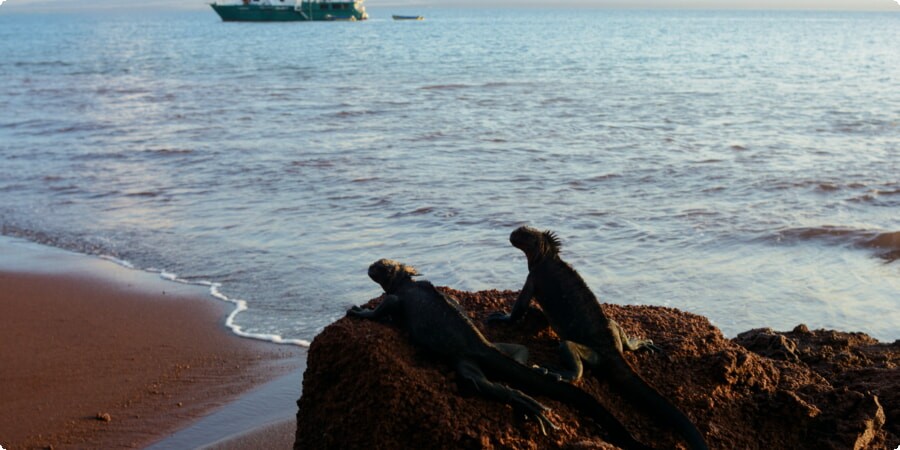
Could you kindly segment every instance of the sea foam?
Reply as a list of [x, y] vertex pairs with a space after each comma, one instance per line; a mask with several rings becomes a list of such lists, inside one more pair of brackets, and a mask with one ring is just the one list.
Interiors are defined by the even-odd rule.
[[271, 342], [276, 344], [293, 345], [309, 348], [310, 344], [309, 340], [297, 339], [289, 339], [277, 334], [255, 333], [244, 331], [242, 326], [235, 323], [235, 319], [239, 313], [248, 310], [249, 306], [246, 300], [231, 298], [221, 292], [221, 283], [209, 281], [193, 281], [181, 278], [174, 273], [161, 269], [153, 268], [139, 269], [130, 262], [110, 255], [99, 255], [100, 258], [129, 269], [138, 270], [156, 274], [163, 280], [184, 284], [208, 287], [210, 295], [217, 299], [234, 305], [234, 309], [229, 313], [224, 324], [236, 335], [242, 337]]

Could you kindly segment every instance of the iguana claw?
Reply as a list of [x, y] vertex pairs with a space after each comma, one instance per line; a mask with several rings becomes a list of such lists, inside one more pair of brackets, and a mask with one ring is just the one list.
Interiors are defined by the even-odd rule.
[[348, 316], [359, 317], [364, 310], [365, 312], [365, 309], [357, 305], [353, 305], [350, 309], [347, 310], [346, 315]]
[[532, 365], [532, 369], [539, 373], [552, 379], [555, 381], [559, 382], [564, 380], [564, 377], [560, 374], [543, 367], [536, 365]]
[[545, 415], [551, 410], [529, 397], [523, 396], [515, 399], [514, 402], [525, 411], [526, 418], [533, 418], [537, 421], [543, 435], [547, 435], [546, 429], [548, 425], [552, 430], [559, 430], [558, 426]]
[[511, 315], [499, 311], [492, 313], [484, 320], [488, 323], [497, 322], [508, 322], [512, 321]]
[[559, 426], [555, 425], [545, 414], [541, 413], [536, 413], [534, 415], [541, 429], [542, 434], [546, 437], [547, 433], [546, 429], [548, 426], [554, 431], [559, 430]]
[[661, 354], [665, 354], [665, 353], [664, 349], [658, 346], [651, 341], [649, 340], [641, 347], [653, 353]]

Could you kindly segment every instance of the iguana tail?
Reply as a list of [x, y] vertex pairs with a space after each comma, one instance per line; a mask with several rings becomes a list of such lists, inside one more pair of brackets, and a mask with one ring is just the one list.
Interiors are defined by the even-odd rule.
[[599, 376], [605, 376], [614, 388], [633, 404], [652, 416], [661, 423], [666, 424], [684, 438], [692, 450], [708, 450], [708, 447], [701, 433], [686, 415], [639, 376], [633, 370], [623, 358], [611, 358], [603, 361], [602, 368], [593, 372]]
[[477, 360], [486, 370], [508, 382], [512, 385], [532, 395], [542, 395], [574, 407], [583, 414], [590, 417], [607, 432], [609, 442], [628, 450], [655, 450], [637, 441], [630, 433], [610, 412], [591, 395], [571, 383], [558, 380], [555, 376], [543, 374], [536, 370], [519, 363], [496, 349], [492, 348]]

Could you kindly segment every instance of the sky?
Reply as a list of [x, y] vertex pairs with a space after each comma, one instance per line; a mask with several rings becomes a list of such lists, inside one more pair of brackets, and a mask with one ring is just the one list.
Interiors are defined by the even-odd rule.
[[[428, 7], [476, 6], [505, 7], [525, 6], [530, 7], [585, 7], [638, 8], [751, 9], [792, 9], [900, 11], [900, 0], [365, 0], [368, 7], [394, 7], [405, 6]], [[139, 9], [178, 10], [205, 9], [212, 0], [44, 0], [0, 0], [0, 14], [6, 11], [65, 11], [123, 9]]]

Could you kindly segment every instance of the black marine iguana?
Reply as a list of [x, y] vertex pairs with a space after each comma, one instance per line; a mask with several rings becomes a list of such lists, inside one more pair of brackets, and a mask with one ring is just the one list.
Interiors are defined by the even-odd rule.
[[428, 281], [416, 281], [411, 278], [419, 274], [415, 269], [392, 260], [382, 259], [369, 266], [368, 275], [383, 288], [387, 295], [375, 309], [367, 309], [355, 306], [348, 310], [347, 315], [373, 319], [389, 315], [398, 321], [408, 332], [413, 343], [453, 363], [461, 379], [472, 383], [481, 394], [504, 402], [522, 410], [537, 419], [545, 435], [545, 425], [558, 429], [544, 414], [549, 409], [529, 396], [517, 390], [488, 380], [482, 369], [534, 394], [545, 395], [573, 406], [583, 413], [595, 419], [609, 435], [609, 441], [626, 449], [652, 449], [635, 440], [625, 428], [592, 396], [573, 385], [523, 365], [529, 353], [524, 346], [512, 344], [491, 344], [476, 328], [456, 300], [440, 292]]
[[529, 308], [532, 298], [536, 299], [551, 326], [560, 337], [564, 359], [571, 370], [558, 374], [563, 378], [576, 381], [582, 377], [583, 362], [595, 369], [594, 374], [607, 380], [635, 405], [678, 432], [695, 449], [708, 449], [703, 437], [686, 415], [642, 379], [630, 366], [623, 356], [623, 350], [635, 351], [642, 348], [657, 352], [662, 351], [649, 340], [629, 339], [617, 323], [607, 317], [597, 299], [580, 275], [558, 255], [562, 244], [551, 231], [542, 232], [533, 228], [522, 226], [510, 234], [510, 243], [525, 253], [528, 263], [529, 274], [510, 314], [495, 312], [488, 317], [488, 321], [515, 321], [521, 318]]

